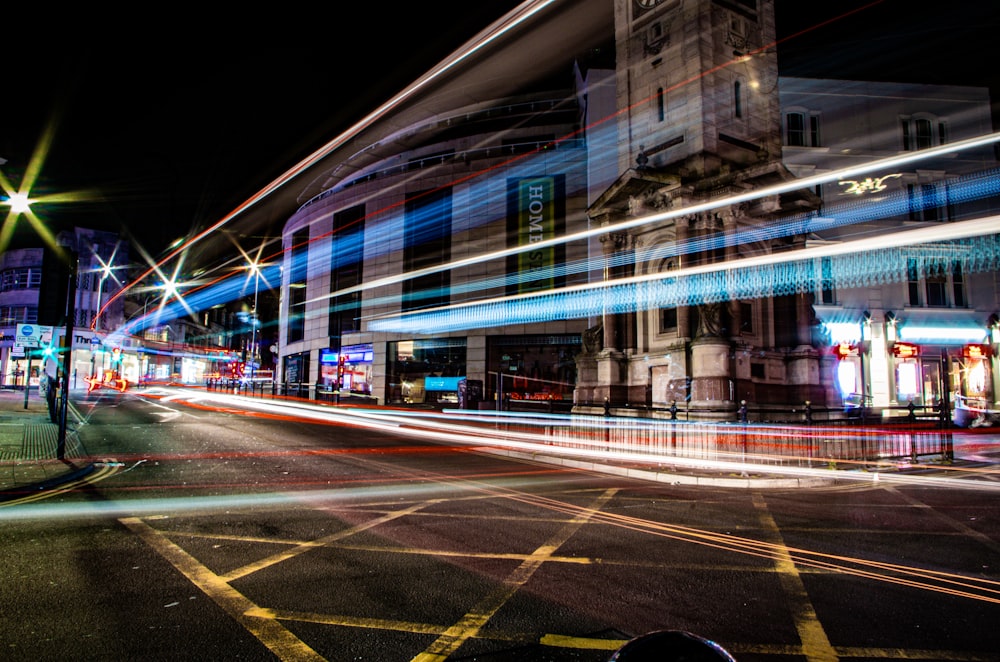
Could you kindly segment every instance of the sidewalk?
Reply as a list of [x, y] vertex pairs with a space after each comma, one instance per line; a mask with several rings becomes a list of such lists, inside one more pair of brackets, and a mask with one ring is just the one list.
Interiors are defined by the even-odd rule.
[[59, 426], [50, 421], [46, 402], [36, 389], [29, 390], [26, 408], [24, 390], [0, 389], [0, 503], [46, 490], [90, 473], [94, 468], [81, 445], [75, 430], [77, 424], [70, 413], [66, 432], [64, 460], [57, 459]]

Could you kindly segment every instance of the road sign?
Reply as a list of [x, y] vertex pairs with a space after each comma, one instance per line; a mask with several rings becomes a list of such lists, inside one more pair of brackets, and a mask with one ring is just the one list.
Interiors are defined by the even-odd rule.
[[50, 343], [53, 329], [52, 326], [32, 324], [26, 324], [18, 323], [16, 326], [16, 332], [15, 345], [30, 348], [37, 348], [44, 344]]

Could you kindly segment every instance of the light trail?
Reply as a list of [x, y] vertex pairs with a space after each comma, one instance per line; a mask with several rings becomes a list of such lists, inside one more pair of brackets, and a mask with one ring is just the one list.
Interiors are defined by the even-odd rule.
[[436, 66], [319, 149], [293, 166], [220, 220], [182, 244], [141, 274], [130, 284], [120, 290], [106, 303], [105, 307], [154, 272], [159, 272], [160, 267], [179, 255], [186, 253], [193, 246], [265, 200], [278, 190], [372, 126], [379, 120], [486, 48], [559, 0], [531, 0], [515, 8], [489, 26]]
[[605, 513], [542, 496], [511, 493], [508, 498], [530, 505], [543, 507], [575, 517], [585, 514], [596, 522], [732, 552], [776, 560], [787, 554], [796, 565], [823, 571], [849, 575], [996, 604], [1000, 604], [1000, 581], [977, 577], [870, 560], [858, 557], [830, 554], [685, 526], [658, 522], [619, 514]]
[[[179, 255], [183, 254], [196, 243], [209, 236], [256, 205], [362, 133], [381, 119], [426, 88], [535, 16], [557, 2], [557, 0], [535, 0], [524, 3], [496, 21], [427, 73], [318, 150], [288, 170], [219, 221], [186, 242], [155, 263], [130, 284], [120, 290], [106, 303], [105, 307], [137, 285], [152, 272], [160, 273], [160, 267]], [[715, 72], [744, 61], [745, 57], [766, 53], [783, 42], [797, 38], [814, 30], [881, 3], [883, 0], [874, 1], [838, 15], [786, 37], [760, 47], [672, 86], [671, 90], [687, 85]], [[568, 135], [554, 140], [553, 144], [568, 140], [582, 132], [614, 119], [629, 109], [623, 108], [613, 114]], [[461, 180], [465, 181], [479, 176], [483, 173], [473, 173]], [[634, 104], [651, 103], [655, 95]], [[516, 157], [512, 162], [524, 157]]]
[[[233, 412], [257, 410], [319, 422], [334, 422], [377, 429], [390, 434], [402, 435], [487, 452], [502, 449], [511, 450], [529, 455], [551, 455], [580, 460], [634, 465], [639, 468], [669, 465], [684, 468], [740, 474], [747, 472], [772, 476], [829, 481], [914, 485], [992, 492], [1000, 492], [1000, 483], [941, 475], [909, 475], [891, 472], [860, 472], [800, 466], [764, 464], [745, 460], [743, 454], [734, 452], [714, 452], [720, 459], [611, 449], [599, 442], [582, 443], [575, 446], [557, 445], [553, 437], [520, 430], [505, 431], [485, 425], [463, 426], [436, 415], [420, 419], [411, 411], [386, 409], [345, 408], [294, 401], [265, 401], [255, 398], [180, 388], [156, 388], [139, 396], [162, 397], [161, 401], [200, 406], [203, 402], [231, 408]], [[983, 472], [981, 477], [988, 478], [996, 474]], [[867, 462], [869, 468], [876, 467], [876, 462]]]
[[816, 277], [812, 261], [826, 257], [838, 260], [835, 269], [851, 273], [854, 285], [901, 280], [906, 276], [906, 258], [912, 254], [914, 245], [936, 243], [955, 246], [959, 240], [967, 240], [958, 251], [941, 251], [941, 247], [932, 247], [923, 255], [948, 263], [959, 260], [968, 272], [995, 270], [1000, 266], [1000, 244], [991, 236], [1000, 231], [1000, 216], [900, 231], [884, 235], [877, 240], [856, 240], [695, 266], [675, 270], [602, 281], [537, 292], [455, 304], [408, 313], [396, 313], [370, 318], [368, 330], [402, 333], [439, 333], [445, 331], [547, 321], [557, 314], [560, 319], [582, 318], [612, 312], [629, 312], [681, 305], [809, 291]]
[[[746, 243], [766, 241], [790, 235], [831, 230], [907, 211], [911, 202], [904, 194], [881, 196], [875, 204], [849, 203], [830, 209], [822, 216], [799, 215], [777, 224], [745, 230], [735, 234], [693, 239], [654, 247], [632, 257], [619, 257], [611, 261], [611, 266], [618, 266]], [[245, 269], [241, 268], [238, 275], [225, 276], [186, 291], [183, 298], [168, 303], [165, 298], [152, 313], [129, 320], [119, 331], [122, 335], [129, 334], [214, 305], [237, 298], [246, 291]], [[995, 169], [949, 180], [949, 195], [954, 202], [970, 201], [996, 195], [1000, 190], [1000, 180]], [[360, 255], [361, 239], [356, 232], [340, 236], [333, 242], [312, 249], [304, 259], [315, 263], [329, 262], [335, 250]], [[449, 292], [454, 296], [512, 284], [525, 279], [525, 275], [508, 274], [490, 279], [470, 281], [454, 285]], [[321, 301], [341, 294], [370, 289], [390, 281], [397, 282], [418, 275], [457, 265], [453, 262], [448, 265], [407, 273], [376, 281], [372, 281], [310, 300]], [[542, 276], [563, 276], [588, 273], [602, 261], [580, 260], [560, 265]], [[695, 303], [704, 302], [697, 289], [718, 292], [718, 284], [710, 281], [698, 288], [689, 280], [686, 288], [696, 290], [687, 295], [678, 293], [675, 300]], [[280, 281], [282, 265], [271, 263], [261, 267], [262, 279], [269, 283]], [[386, 305], [399, 300], [399, 294], [366, 300], [368, 306]], [[857, 274], [830, 274], [835, 285], [842, 285], [855, 279]], [[495, 258], [495, 253], [469, 258], [465, 261], [476, 262]], [[378, 256], [389, 252], [389, 241], [374, 249]], [[677, 277], [679, 271], [662, 274], [664, 279]], [[791, 279], [796, 282], [805, 282], [800, 272]], [[887, 271], [879, 266], [878, 272], [894, 273], [898, 268]], [[552, 290], [546, 292], [535, 292], [533, 297], [558, 291]], [[303, 265], [290, 265], [293, 270], [307, 268]], [[305, 316], [304, 309], [290, 314]], [[318, 315], [327, 313], [330, 309], [312, 313]], [[575, 234], [562, 240], [572, 241]], [[599, 287], [609, 283], [603, 282], [592, 286]], [[829, 177], [840, 178], [838, 172]], [[454, 305], [470, 305], [468, 301]]]
[[1000, 131], [915, 152], [888, 157], [826, 173], [794, 180], [751, 191], [680, 208], [652, 214], [608, 225], [590, 228], [562, 236], [482, 254], [371, 281], [339, 290], [309, 302], [342, 296], [366, 289], [396, 284], [413, 278], [512, 256], [530, 250], [536, 250], [601, 236], [605, 234], [657, 224], [695, 214], [791, 192], [810, 189], [822, 184], [900, 167], [927, 159], [991, 145], [1000, 142]]

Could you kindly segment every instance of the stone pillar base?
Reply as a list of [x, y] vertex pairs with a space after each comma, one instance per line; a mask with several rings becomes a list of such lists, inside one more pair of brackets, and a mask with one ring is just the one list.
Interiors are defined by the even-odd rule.
[[721, 338], [702, 338], [691, 343], [691, 398], [688, 404], [692, 418], [731, 420], [737, 407], [735, 400], [733, 377], [730, 370], [730, 357], [731, 345], [729, 341]]

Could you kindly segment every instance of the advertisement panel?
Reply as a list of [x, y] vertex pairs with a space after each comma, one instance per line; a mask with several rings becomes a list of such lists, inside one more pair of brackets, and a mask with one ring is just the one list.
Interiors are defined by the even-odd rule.
[[[510, 246], [527, 247], [556, 238], [564, 233], [564, 176], [554, 175], [508, 179], [508, 242]], [[508, 269], [518, 275], [517, 282], [507, 288], [510, 293], [530, 292], [559, 286], [561, 279], [556, 277], [553, 268], [562, 262], [564, 250], [562, 246], [540, 246], [519, 252], [508, 261]]]

